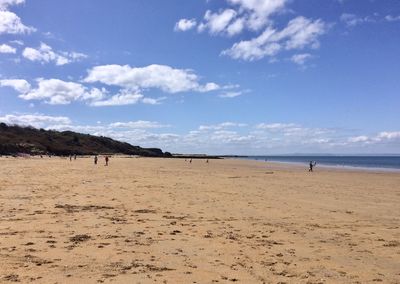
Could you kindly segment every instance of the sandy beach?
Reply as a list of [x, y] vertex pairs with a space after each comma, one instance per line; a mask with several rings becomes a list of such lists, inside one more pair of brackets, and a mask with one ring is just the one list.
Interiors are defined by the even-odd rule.
[[0, 164], [0, 282], [45, 283], [273, 283], [400, 283], [400, 173], [349, 171], [319, 168], [313, 173], [307, 172], [307, 165], [300, 167], [242, 160], [195, 160], [190, 164], [182, 159], [111, 158], [109, 167], [105, 167], [102, 158], [96, 167], [90, 158], [79, 158], [75, 161], [58, 158], [2, 158]]

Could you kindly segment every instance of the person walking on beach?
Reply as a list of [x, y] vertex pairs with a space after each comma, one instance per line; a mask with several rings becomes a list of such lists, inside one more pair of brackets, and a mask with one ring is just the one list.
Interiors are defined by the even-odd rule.
[[309, 167], [309, 172], [313, 172], [313, 168], [316, 166], [316, 162], [314, 161], [315, 162], [311, 161], [310, 160]]
[[98, 159], [97, 154], [94, 158], [94, 164], [97, 165]]
[[190, 163], [192, 163], [192, 159], [190, 159]]
[[70, 155], [69, 158], [70, 161], [72, 161], [72, 155]]
[[108, 166], [109, 158], [108, 156], [105, 156], [105, 166]]

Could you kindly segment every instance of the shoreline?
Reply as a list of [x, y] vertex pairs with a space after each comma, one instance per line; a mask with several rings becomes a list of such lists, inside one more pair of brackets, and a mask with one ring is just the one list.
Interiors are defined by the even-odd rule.
[[[364, 172], [377, 172], [400, 173], [400, 168], [379, 167], [353, 166], [331, 165], [329, 164], [317, 163], [317, 166], [315, 167], [315, 171], [318, 171], [318, 168], [329, 169], [348, 171], [352, 171], [357, 172], [357, 171]], [[302, 167], [308, 170], [308, 163], [297, 162], [285, 161], [267, 160], [267, 161], [260, 159], [255, 159], [244, 157], [237, 158], [233, 157], [227, 159], [253, 161], [281, 165], [290, 165], [296, 167]]]

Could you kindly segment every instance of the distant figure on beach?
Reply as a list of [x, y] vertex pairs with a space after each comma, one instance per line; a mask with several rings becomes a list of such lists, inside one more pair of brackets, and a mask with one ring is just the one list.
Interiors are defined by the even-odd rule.
[[97, 165], [98, 159], [97, 154], [94, 158], [94, 164]]
[[75, 161], [77, 159], [77, 155], [75, 153], [74, 158]]
[[70, 155], [69, 158], [70, 161], [72, 161], [72, 155]]
[[105, 156], [105, 166], [108, 166], [109, 158], [108, 156]]
[[313, 168], [316, 166], [316, 162], [314, 161], [315, 162], [311, 161], [310, 160], [309, 167], [309, 172], [313, 172]]
[[209, 163], [209, 160], [207, 158], [206, 163]]
[[190, 159], [190, 163], [192, 163], [192, 159]]

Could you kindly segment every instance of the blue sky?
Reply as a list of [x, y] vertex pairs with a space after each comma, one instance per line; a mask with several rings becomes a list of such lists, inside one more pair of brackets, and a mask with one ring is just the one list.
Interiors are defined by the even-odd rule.
[[145, 147], [159, 147], [166, 151], [185, 153], [233, 154], [330, 153], [400, 153], [400, 2], [396, 0], [178, 0], [115, 1], [97, 0], [72, 1], [50, 0], [0, 0], [0, 121], [12, 124], [30, 125], [47, 129], [70, 130], [111, 137]]

